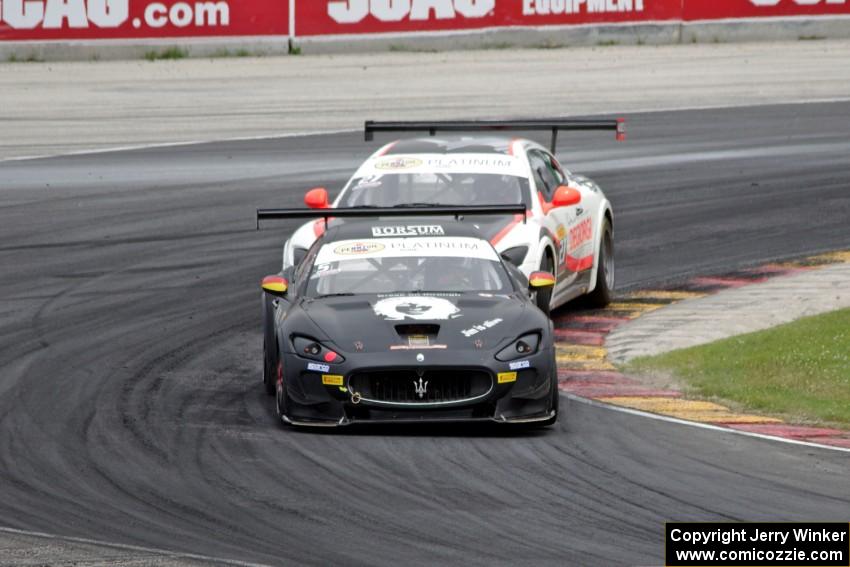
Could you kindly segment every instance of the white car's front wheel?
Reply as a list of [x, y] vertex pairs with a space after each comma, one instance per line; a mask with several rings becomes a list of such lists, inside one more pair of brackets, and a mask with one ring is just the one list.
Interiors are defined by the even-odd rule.
[[595, 307], [604, 307], [611, 303], [613, 299], [613, 293], [615, 281], [614, 246], [612, 228], [610, 222], [606, 219], [603, 226], [602, 237], [600, 248], [595, 288], [587, 297], [590, 304]]
[[[535, 301], [537, 305], [547, 316], [550, 315], [551, 308], [552, 286], [535, 291]], [[545, 253], [540, 265], [540, 271], [554, 274], [554, 263], [548, 254]]]

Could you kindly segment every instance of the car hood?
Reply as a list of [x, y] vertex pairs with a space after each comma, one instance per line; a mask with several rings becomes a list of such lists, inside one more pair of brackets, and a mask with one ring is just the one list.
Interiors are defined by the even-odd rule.
[[399, 294], [361, 295], [304, 300], [301, 305], [304, 312], [327, 336], [341, 352], [386, 352], [390, 350], [417, 350], [429, 348], [471, 350], [491, 350], [502, 346], [522, 333], [542, 326], [542, 314], [527, 301], [515, 294], [497, 295], [478, 293], [437, 293], [433, 294]]

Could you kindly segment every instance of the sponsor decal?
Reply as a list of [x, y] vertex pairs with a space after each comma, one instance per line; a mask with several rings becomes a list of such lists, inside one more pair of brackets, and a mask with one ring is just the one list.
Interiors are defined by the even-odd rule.
[[392, 345], [389, 347], [391, 351], [400, 350], [419, 350], [428, 349], [432, 350], [436, 349], [439, 350], [448, 349], [447, 345], [441, 344], [430, 344], [425, 346], [419, 345]]
[[374, 304], [373, 309], [376, 315], [386, 320], [398, 321], [407, 319], [420, 320], [446, 320], [461, 317], [460, 309], [454, 304], [446, 299], [429, 296], [403, 296], [381, 299]]
[[375, 163], [375, 169], [384, 170], [401, 170], [414, 168], [422, 165], [423, 161], [417, 158], [397, 157], [385, 158]]
[[326, 364], [308, 363], [306, 368], [310, 371], [321, 372], [325, 373], [330, 371], [330, 366]]
[[196, 0], [188, 1], [160, 0], [0, 0], [0, 40], [105, 39], [239, 35], [286, 35], [288, 31], [288, 12], [271, 0]]
[[696, 0], [686, 0], [683, 9], [683, 20], [687, 21], [735, 18], [840, 15], [850, 15], [850, 3], [846, 0], [726, 0], [722, 2], [700, 2]]
[[474, 347], [475, 345], [476, 349], [481, 349], [483, 348], [484, 344], [483, 340], [479, 339], [476, 339], [474, 342]]
[[405, 226], [388, 226], [372, 227], [372, 233], [374, 237], [397, 236], [442, 236], [446, 233], [441, 225], [407, 225]]
[[570, 252], [574, 251], [587, 242], [591, 240], [592, 236], [592, 222], [590, 217], [587, 217], [569, 230], [569, 244], [568, 248]]
[[336, 386], [342, 386], [344, 378], [342, 375], [334, 375], [322, 374], [322, 381], [323, 385]]
[[491, 245], [480, 238], [466, 237], [426, 236], [414, 236], [410, 237], [384, 237], [379, 240], [346, 240], [330, 243], [322, 247], [316, 259], [316, 265], [329, 264], [338, 261], [350, 260], [352, 256], [368, 256], [372, 258], [405, 258], [438, 257], [473, 258], [484, 260], [499, 261], [498, 255]]
[[[11, 29], [54, 29], [71, 28], [82, 29], [91, 27], [108, 28], [118, 28], [130, 18], [130, 0], [45, 0], [5, 0], [2, 15], [5, 22]], [[230, 5], [226, 0], [213, 1], [181, 2], [173, 3], [169, 6], [160, 2], [148, 2], [140, 17], [133, 17], [132, 26], [137, 29], [144, 27], [156, 29], [170, 25], [178, 27], [228, 26], [230, 22]]]
[[521, 13], [525, 16], [540, 16], [570, 14], [639, 13], [644, 11], [644, 0], [522, 0], [523, 9]]
[[[727, 0], [711, 2], [706, 0], [296, 0], [297, 34], [302, 36], [331, 35], [341, 34], [350, 35], [395, 32], [414, 32], [419, 34], [442, 31], [550, 25], [599, 24], [608, 22], [681, 21], [684, 1], [687, 10], [687, 4], [726, 5], [738, 2], [749, 4], [749, 0]], [[804, 0], [781, 0], [785, 3]]]
[[466, 337], [470, 337], [487, 330], [503, 322], [503, 319], [499, 318], [486, 321], [482, 323], [473, 325], [471, 328], [460, 331]]
[[356, 177], [360, 179], [351, 189], [381, 185], [388, 176], [406, 173], [425, 177], [440, 174], [487, 174], [526, 178], [528, 173], [519, 157], [494, 154], [459, 154], [451, 155], [422, 153], [414, 156], [385, 156], [366, 161], [358, 170]]
[[351, 24], [358, 23], [371, 16], [382, 22], [396, 22], [404, 20], [417, 21], [425, 21], [433, 19], [443, 20], [461, 17], [468, 18], [481, 18], [491, 13], [495, 7], [496, 0], [331, 0], [327, 6], [327, 15], [336, 22], [342, 24]]
[[494, 174], [503, 171], [513, 171], [518, 165], [516, 157], [485, 156], [459, 156], [455, 157], [443, 156], [435, 157], [426, 159], [425, 163], [428, 169], [447, 170], [459, 171], [466, 170], [474, 171], [487, 170], [492, 170]]
[[517, 378], [517, 372], [501, 372], [503, 373], [498, 373], [497, 377], [497, 381], [499, 384], [516, 382]]
[[385, 249], [384, 245], [380, 243], [368, 242], [356, 242], [354, 243], [339, 246], [334, 249], [334, 253], [338, 255], [359, 255], [376, 253]]
[[[453, 292], [428, 292], [423, 294], [424, 296], [433, 297], [460, 297], [463, 295], [461, 293]], [[394, 293], [377, 294], [378, 298], [406, 297], [410, 295], [404, 292], [398, 292]]]
[[516, 370], [530, 368], [530, 361], [526, 360], [521, 361], [511, 362], [508, 367], [512, 370]]
[[485, 259], [495, 259], [495, 252], [480, 239], [463, 237], [459, 238], [429, 238], [409, 238], [387, 241], [389, 252], [410, 253], [417, 253], [435, 251], [433, 255], [444, 256], [444, 252], [455, 251], [461, 256], [468, 256]]
[[361, 341], [355, 341], [354, 343], [354, 347], [357, 352], [362, 352], [364, 349], [364, 343]]
[[558, 240], [564, 241], [562, 240], [567, 236], [567, 231], [563, 224], [559, 224], [556, 232]]
[[572, 272], [577, 272], [592, 268], [593, 262], [593, 250], [592, 246], [593, 238], [593, 229], [591, 216], [587, 217], [579, 221], [570, 228], [568, 232], [568, 245], [566, 248], [568, 252], [559, 254], [559, 259], [563, 265], [564, 262], [568, 270]]
[[754, 5], [760, 7], [771, 7], [779, 5], [780, 3], [789, 4], [795, 4], [801, 6], [809, 6], [821, 4], [845, 4], [845, 0], [783, 0], [759, 0], [749, 0]]

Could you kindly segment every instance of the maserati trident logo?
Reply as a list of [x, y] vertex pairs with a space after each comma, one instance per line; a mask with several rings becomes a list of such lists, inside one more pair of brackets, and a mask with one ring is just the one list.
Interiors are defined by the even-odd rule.
[[419, 396], [420, 399], [424, 398], [424, 397], [427, 392], [428, 381], [425, 381], [420, 377], [417, 383], [416, 379], [413, 381], [415, 393]]

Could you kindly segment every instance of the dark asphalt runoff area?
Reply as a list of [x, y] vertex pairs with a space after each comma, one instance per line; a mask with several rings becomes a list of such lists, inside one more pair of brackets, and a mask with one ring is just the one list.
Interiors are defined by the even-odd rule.
[[[299, 206], [305, 189], [324, 184], [335, 194], [356, 166], [389, 136], [367, 145], [357, 133], [219, 143], [0, 163], [0, 526], [272, 564], [419, 565], [657, 565], [663, 562], [663, 522], [677, 520], [850, 521], [850, 456], [846, 454], [676, 425], [563, 400], [562, 420], [549, 430], [519, 432], [497, 427], [393, 427], [308, 433], [280, 427], [260, 383], [261, 356], [259, 280], [279, 269], [282, 241], [295, 224], [279, 223], [254, 231], [255, 208]], [[614, 204], [619, 289], [650, 286], [773, 260], [850, 247], [850, 102], [642, 114], [629, 117], [629, 142], [617, 145], [607, 134], [563, 134], [558, 156], [569, 169], [595, 177]]]

